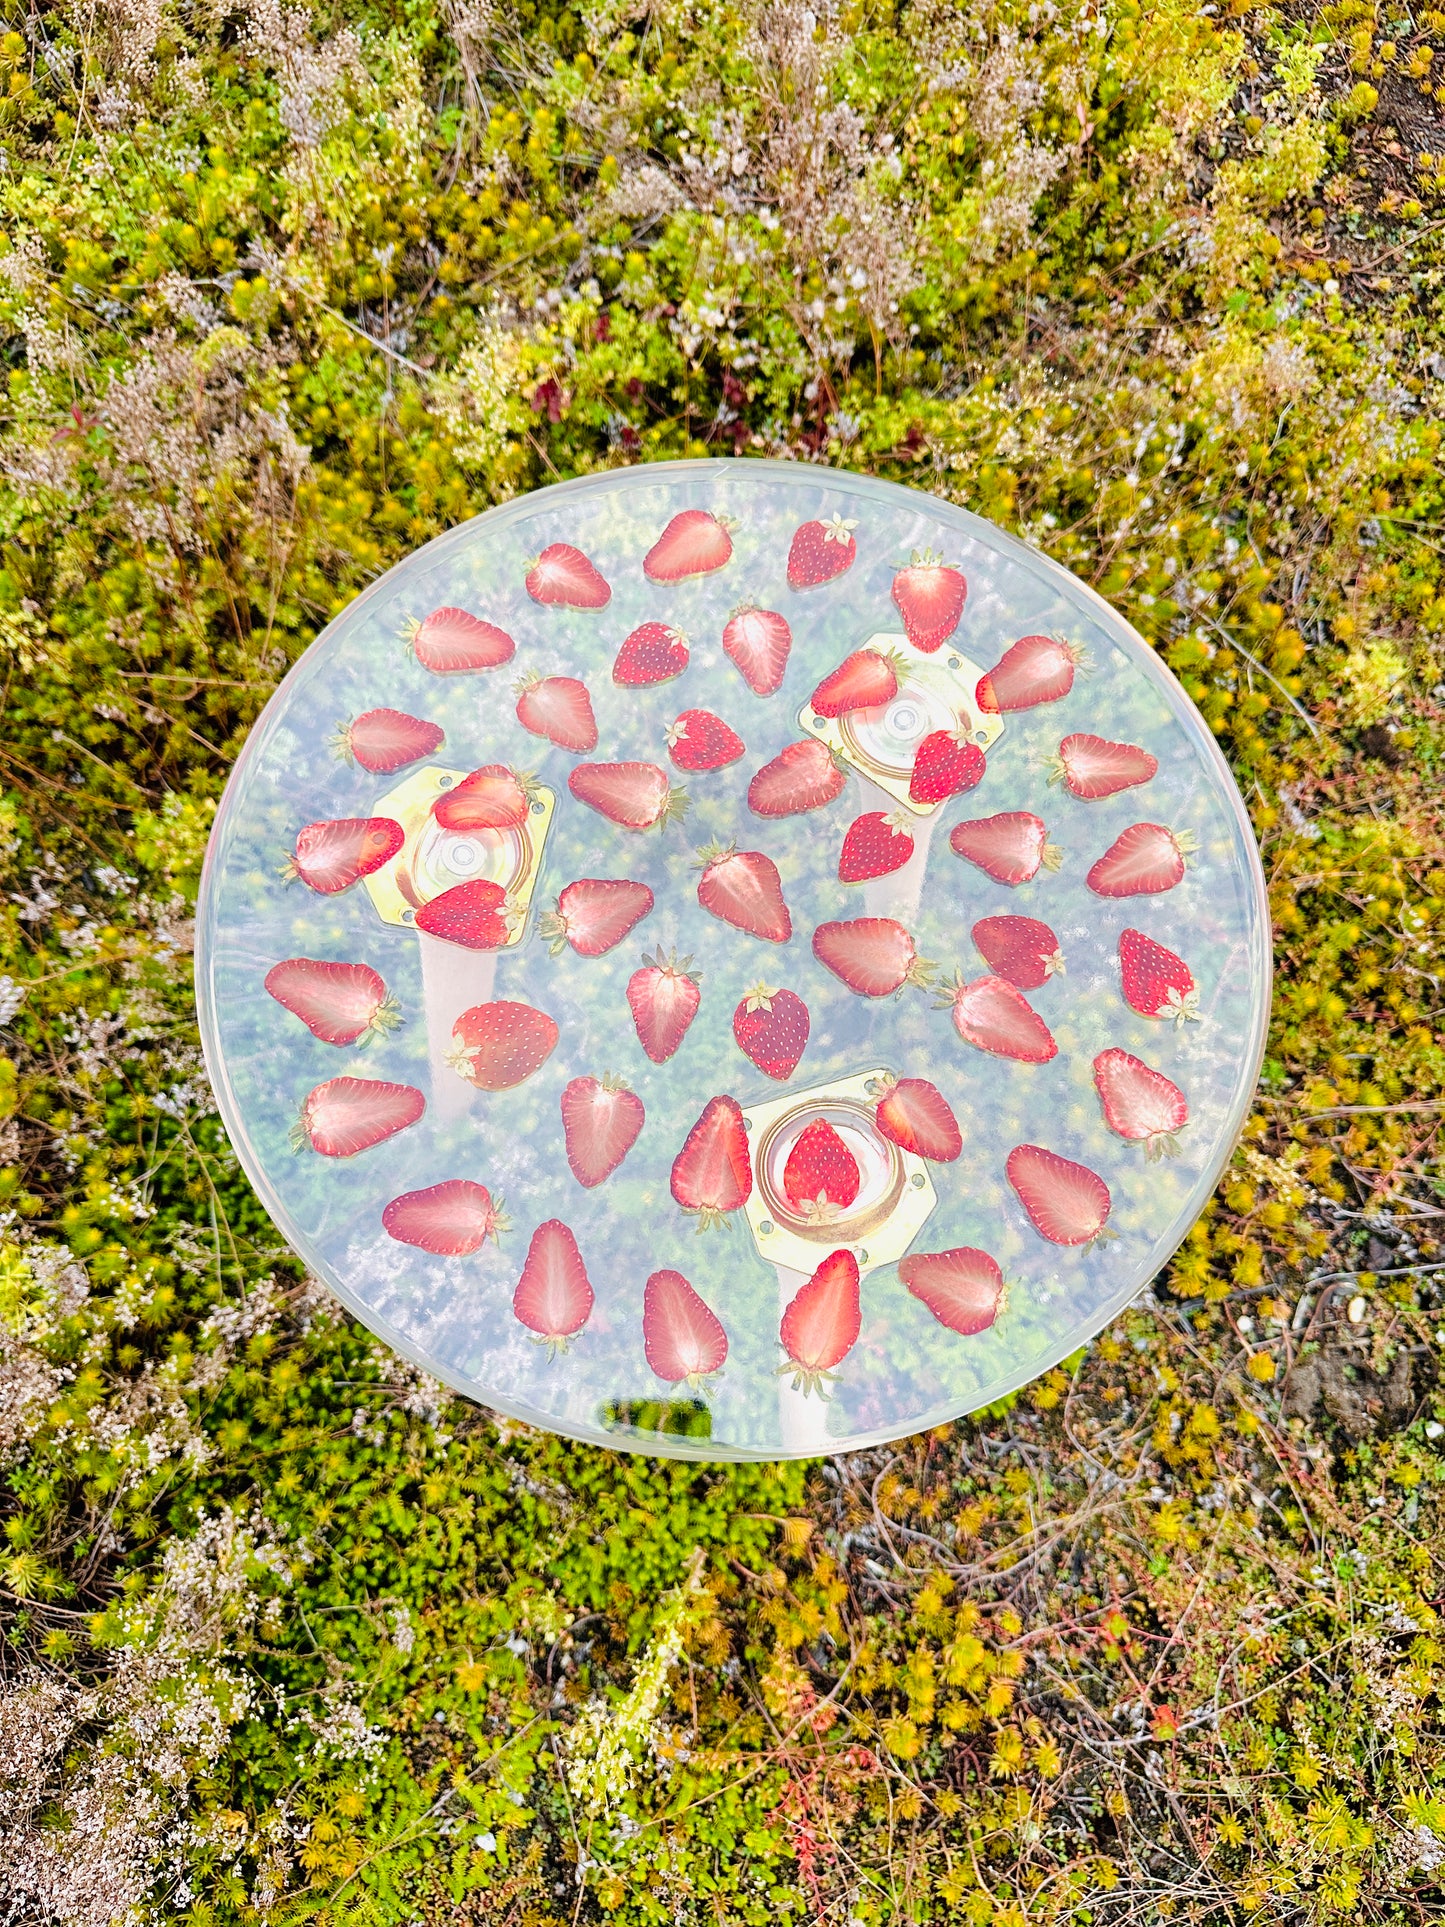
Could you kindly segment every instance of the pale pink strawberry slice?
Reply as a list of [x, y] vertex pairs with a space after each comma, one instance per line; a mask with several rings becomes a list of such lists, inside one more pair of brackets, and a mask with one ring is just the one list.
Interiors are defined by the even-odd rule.
[[654, 894], [646, 884], [628, 879], [586, 879], [577, 880], [563, 888], [552, 911], [542, 913], [537, 926], [539, 935], [549, 943], [552, 955], [557, 955], [568, 944], [580, 955], [591, 957], [607, 953], [654, 909]]
[[1051, 781], [1062, 781], [1072, 795], [1082, 800], [1098, 800], [1147, 782], [1157, 773], [1158, 763], [1154, 756], [1137, 745], [1113, 742], [1093, 734], [1079, 733], [1062, 738], [1051, 772]]
[[862, 709], [878, 707], [890, 702], [897, 693], [899, 660], [892, 652], [883, 652], [866, 647], [854, 652], [818, 684], [810, 699], [810, 706], [817, 716], [830, 719]]
[[668, 1060], [678, 1049], [700, 1005], [699, 975], [691, 970], [691, 956], [678, 960], [674, 952], [665, 957], [660, 947], [654, 957], [644, 956], [642, 967], [630, 977], [626, 994], [639, 1041], [650, 1060], [660, 1063]]
[[955, 1027], [962, 1040], [985, 1052], [1027, 1063], [1045, 1063], [1057, 1055], [1057, 1045], [1048, 1027], [1016, 987], [999, 976], [988, 975], [966, 984], [960, 975], [952, 991], [940, 1003], [950, 1006]]
[[1093, 1075], [1107, 1125], [1119, 1136], [1131, 1142], [1143, 1142], [1148, 1161], [1178, 1154], [1177, 1132], [1188, 1123], [1188, 1105], [1183, 1093], [1171, 1080], [1123, 1049], [1113, 1047], [1098, 1054], [1093, 1061]]
[[453, 1025], [453, 1049], [447, 1058], [452, 1067], [478, 1089], [495, 1092], [514, 1088], [535, 1073], [554, 1050], [560, 1034], [556, 1022], [545, 1012], [517, 1002], [497, 1000], [464, 1010]]
[[770, 819], [810, 811], [830, 803], [842, 793], [848, 776], [826, 745], [812, 737], [785, 747], [780, 753], [754, 775], [748, 789], [748, 804], [755, 814]]
[[826, 1222], [837, 1218], [856, 1200], [862, 1178], [858, 1163], [837, 1131], [826, 1119], [818, 1118], [807, 1124], [790, 1149], [783, 1172], [783, 1192], [795, 1211], [812, 1222]]
[[441, 893], [420, 908], [415, 915], [415, 928], [429, 935], [471, 950], [485, 951], [505, 948], [513, 933], [513, 924], [504, 890], [496, 883], [483, 879], [472, 879]]
[[1017, 641], [979, 682], [975, 698], [981, 710], [992, 713], [1017, 711], [1065, 697], [1072, 688], [1076, 669], [1085, 662], [1082, 647], [1042, 635], [1029, 635]]
[[720, 920], [758, 938], [777, 943], [789, 942], [792, 932], [791, 916], [783, 896], [779, 871], [772, 860], [761, 852], [739, 852], [734, 845], [725, 846], [713, 843], [697, 852], [702, 872], [697, 885], [698, 904]]
[[907, 928], [892, 918], [863, 918], [825, 923], [816, 927], [811, 944], [816, 958], [858, 996], [885, 997], [909, 983], [919, 987], [931, 981], [935, 966], [918, 956]]
[[446, 607], [435, 610], [417, 624], [410, 637], [410, 647], [418, 665], [436, 674], [453, 674], [493, 669], [509, 661], [515, 652], [515, 641], [505, 630], [460, 608]]
[[334, 752], [344, 761], [354, 761], [369, 772], [383, 774], [390, 773], [432, 753], [445, 738], [441, 726], [394, 709], [379, 708], [367, 711], [341, 726], [333, 740]]
[[621, 645], [613, 666], [613, 680], [620, 685], [630, 687], [648, 686], [670, 680], [685, 671], [690, 658], [689, 640], [682, 631], [657, 621], [648, 621], [633, 630]]
[[642, 571], [650, 581], [669, 584], [712, 573], [726, 565], [733, 552], [728, 522], [705, 510], [689, 509], [676, 514], [644, 558]]
[[1185, 876], [1186, 857], [1194, 853], [1198, 844], [1190, 831], [1175, 833], [1163, 825], [1139, 822], [1124, 830], [1110, 847], [1092, 866], [1084, 881], [1098, 895], [1116, 899], [1130, 896], [1161, 894], [1176, 886]]
[[338, 894], [384, 866], [401, 850], [406, 836], [400, 824], [387, 817], [370, 817], [317, 822], [303, 827], [297, 835], [295, 852], [284, 867], [283, 876], [298, 878], [319, 894]]
[[912, 859], [916, 844], [910, 830], [913, 819], [901, 810], [889, 813], [868, 812], [854, 820], [845, 835], [838, 863], [838, 877], [845, 883], [862, 882], [895, 872]]
[[850, 568], [856, 556], [856, 541], [852, 532], [857, 526], [856, 520], [847, 520], [836, 514], [826, 522], [815, 520], [803, 523], [796, 531], [791, 542], [787, 568], [788, 583], [793, 590], [802, 590], [822, 585], [834, 579]]
[[1107, 1185], [1094, 1171], [1045, 1148], [1025, 1143], [1011, 1151], [1006, 1162], [1006, 1174], [1036, 1231], [1048, 1241], [1065, 1246], [1089, 1245], [1103, 1234], [1112, 1204]]
[[795, 1069], [806, 1046], [810, 1030], [810, 1016], [805, 1002], [791, 991], [759, 982], [748, 989], [733, 1016], [733, 1034], [739, 1047], [761, 1072], [778, 1081], [786, 1081]]
[[692, 1128], [671, 1169], [672, 1196], [684, 1210], [697, 1214], [699, 1232], [721, 1222], [723, 1215], [740, 1208], [752, 1193], [752, 1176], [746, 1131], [740, 1106], [731, 1096], [712, 1097]]
[[583, 552], [572, 545], [559, 542], [546, 547], [531, 566], [525, 578], [526, 592], [538, 603], [584, 610], [601, 609], [610, 601], [610, 586]]
[[513, 1315], [554, 1354], [565, 1347], [583, 1329], [593, 1309], [595, 1297], [575, 1235], [564, 1222], [554, 1219], [540, 1223], [532, 1235], [527, 1255], [513, 1298]]
[[516, 828], [526, 821], [537, 784], [529, 775], [520, 775], [506, 765], [494, 764], [472, 771], [451, 789], [441, 792], [431, 808], [438, 825], [447, 830], [460, 833]]
[[933, 804], [974, 788], [986, 773], [986, 760], [981, 749], [967, 738], [966, 729], [932, 731], [919, 742], [910, 779], [909, 796], [915, 803]]
[[709, 710], [691, 709], [681, 713], [667, 731], [667, 741], [672, 759], [676, 766], [687, 772], [706, 772], [727, 766], [746, 754], [746, 745], [728, 724]]
[[1171, 1018], [1177, 1026], [1200, 1016], [1198, 988], [1190, 968], [1180, 956], [1138, 931], [1126, 928], [1120, 935], [1118, 946], [1123, 994], [1130, 1006], [1144, 1016]]
[[623, 828], [640, 831], [682, 819], [690, 805], [687, 791], [671, 786], [666, 771], [654, 764], [643, 762], [578, 764], [568, 776], [568, 789], [580, 801]]
[[591, 1076], [574, 1078], [564, 1089], [560, 1100], [568, 1165], [577, 1181], [588, 1189], [602, 1184], [623, 1162], [640, 1134], [646, 1118], [642, 1100], [621, 1080], [609, 1075], [600, 1080]]
[[665, 1269], [652, 1273], [644, 1287], [643, 1332], [646, 1361], [655, 1375], [669, 1384], [685, 1382], [694, 1393], [705, 1389], [709, 1377], [722, 1369], [728, 1354], [728, 1339], [721, 1323], [680, 1271]]
[[973, 941], [993, 974], [1026, 991], [1041, 988], [1052, 976], [1064, 974], [1065, 964], [1057, 936], [1045, 922], [1027, 917], [1003, 915], [983, 918], [972, 927]]
[[371, 1148], [418, 1121], [425, 1111], [425, 1098], [419, 1090], [404, 1084], [343, 1075], [317, 1085], [304, 1100], [298, 1122], [290, 1133], [293, 1149], [307, 1142], [321, 1155], [334, 1158], [350, 1157]]
[[967, 591], [966, 578], [958, 569], [945, 565], [939, 555], [928, 549], [913, 552], [909, 566], [896, 573], [891, 594], [902, 617], [909, 642], [925, 653], [934, 653], [954, 632], [962, 615]]
[[792, 643], [790, 626], [781, 614], [743, 604], [733, 614], [723, 630], [722, 646], [755, 694], [766, 697], [775, 693], [783, 681]]
[[976, 1335], [992, 1327], [1005, 1297], [1004, 1277], [996, 1261], [984, 1250], [960, 1246], [943, 1252], [910, 1254], [898, 1262], [899, 1277], [907, 1289], [944, 1325], [962, 1336]]
[[882, 1087], [875, 1114], [876, 1127], [885, 1139], [916, 1155], [932, 1161], [950, 1162], [956, 1160], [962, 1152], [962, 1137], [955, 1114], [941, 1092], [930, 1081], [915, 1077], [887, 1081]]
[[516, 714], [523, 727], [568, 752], [584, 754], [594, 749], [598, 741], [598, 730], [588, 690], [583, 682], [572, 677], [556, 676], [542, 678], [532, 674], [517, 682]]
[[825, 1258], [808, 1281], [800, 1287], [782, 1315], [779, 1335], [787, 1360], [780, 1373], [792, 1376], [793, 1389], [827, 1398], [826, 1385], [837, 1378], [836, 1368], [854, 1347], [862, 1328], [858, 1260], [847, 1250], [837, 1250]]
[[264, 989], [323, 1042], [341, 1047], [365, 1042], [396, 1027], [401, 1021], [400, 1008], [377, 971], [364, 964], [293, 958], [274, 965], [264, 979]]
[[1034, 879], [1041, 867], [1057, 871], [1062, 853], [1048, 841], [1044, 821], [1030, 812], [1017, 811], [961, 822], [952, 830], [949, 843], [956, 854], [978, 866], [996, 881], [1014, 886]]
[[391, 1200], [382, 1211], [382, 1225], [392, 1239], [440, 1256], [465, 1256], [478, 1251], [489, 1236], [499, 1243], [499, 1234], [508, 1228], [499, 1200], [495, 1202], [486, 1186], [470, 1180], [447, 1180], [422, 1190], [405, 1193]]

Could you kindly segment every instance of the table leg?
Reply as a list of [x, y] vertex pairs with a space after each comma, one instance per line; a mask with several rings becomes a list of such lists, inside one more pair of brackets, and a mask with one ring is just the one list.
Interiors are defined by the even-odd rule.
[[476, 951], [418, 931], [431, 1081], [430, 1103], [434, 1115], [443, 1118], [460, 1116], [471, 1106], [476, 1089], [446, 1061], [453, 1046], [452, 1030], [458, 1016], [466, 1009], [493, 999], [496, 953]]

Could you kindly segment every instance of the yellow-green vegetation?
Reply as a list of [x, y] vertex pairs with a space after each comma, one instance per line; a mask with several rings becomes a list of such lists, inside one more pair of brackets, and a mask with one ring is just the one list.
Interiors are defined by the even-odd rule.
[[[0, 1917], [15, 1922], [745, 1923], [1402, 1922], [1439, 1918], [1445, 1848], [1441, 1118], [1445, 1116], [1445, 485], [1442, 480], [1445, 13], [1373, 0], [1271, 7], [1240, 0], [744, 0], [333, 0], [59, 0], [9, 12], [0, 41], [0, 317], [8, 374], [0, 447], [0, 1018]], [[1279, 977], [1260, 1101], [1219, 1194], [1153, 1296], [1006, 1410], [828, 1465], [713, 1469], [606, 1456], [461, 1408], [346, 1321], [279, 1245], [219, 1133], [198, 1057], [187, 955], [201, 849], [229, 762], [277, 680], [335, 610], [412, 546], [507, 493], [611, 465], [693, 453], [823, 460], [928, 487], [1015, 528], [1115, 601], [1176, 669], [1230, 757], [1255, 818], [1274, 898]]]

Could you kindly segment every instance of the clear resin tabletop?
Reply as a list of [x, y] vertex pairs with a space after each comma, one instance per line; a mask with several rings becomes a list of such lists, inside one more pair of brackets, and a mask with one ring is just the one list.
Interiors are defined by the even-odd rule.
[[259, 1196], [296, 1252], [378, 1336], [461, 1392], [522, 1419], [599, 1443], [695, 1458], [771, 1458], [845, 1449], [906, 1434], [993, 1401], [1078, 1348], [1160, 1270], [1201, 1210], [1233, 1145], [1257, 1077], [1270, 995], [1269, 925], [1262, 876], [1242, 802], [1206, 725], [1151, 649], [1089, 589], [984, 521], [919, 492], [803, 465], [721, 460], [632, 468], [553, 487], [490, 511], [408, 558], [349, 607], [294, 667], [251, 735], [221, 803], [202, 886], [196, 971], [204, 1046], [225, 1125]]

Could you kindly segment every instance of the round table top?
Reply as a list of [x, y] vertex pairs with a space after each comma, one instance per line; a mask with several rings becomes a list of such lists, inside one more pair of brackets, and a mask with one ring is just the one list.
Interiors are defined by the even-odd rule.
[[1093, 591], [988, 523], [927, 494], [812, 466], [725, 459], [628, 468], [545, 489], [491, 510], [413, 554], [346, 609], [291, 671], [249, 738], [220, 806], [202, 885], [197, 964], [202, 1036], [224, 1124], [266, 1208], [305, 1263], [380, 1337], [455, 1389], [520, 1419], [598, 1443], [693, 1458], [772, 1458], [848, 1449], [906, 1434], [992, 1402], [1077, 1349], [1157, 1274], [1198, 1216], [1235, 1142], [1257, 1077], [1270, 995], [1269, 925], [1261, 871], [1242, 801], [1207, 726], [1155, 653]]

